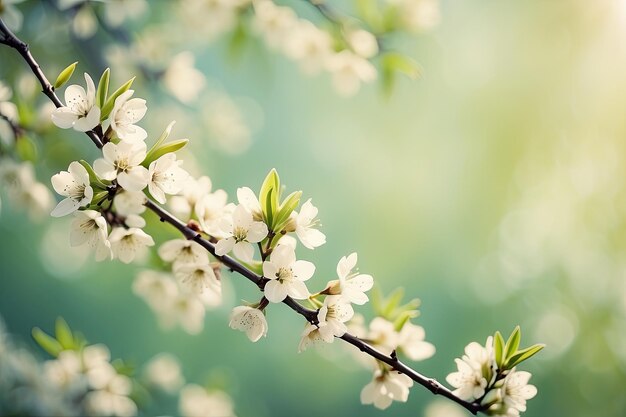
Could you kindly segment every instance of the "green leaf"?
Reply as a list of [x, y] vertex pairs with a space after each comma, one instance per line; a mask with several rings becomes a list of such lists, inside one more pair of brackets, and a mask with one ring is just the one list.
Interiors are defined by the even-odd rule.
[[119, 88], [108, 98], [104, 104], [101, 109], [101, 113], [100, 120], [103, 121], [107, 119], [113, 109], [115, 101], [119, 96], [129, 90], [133, 83], [136, 77], [133, 77]]
[[75, 346], [73, 337], [72, 332], [67, 323], [62, 317], [58, 317], [55, 324], [55, 334], [56, 338], [64, 350], [65, 349], [73, 349]]
[[499, 370], [502, 366], [504, 361], [504, 340], [500, 332], [498, 331], [497, 330], [494, 336], [494, 346], [496, 361]]
[[264, 218], [268, 227], [272, 231], [274, 225], [273, 220], [275, 217], [276, 211], [279, 205], [280, 181], [277, 171], [273, 168], [266, 177], [261, 187], [259, 198], [263, 213]]
[[533, 356], [544, 348], [546, 346], [543, 344], [535, 344], [535, 345], [519, 351], [510, 357], [507, 363], [507, 368], [512, 368], [522, 362], [528, 359]]
[[94, 194], [90, 205], [89, 208], [97, 210], [99, 206], [98, 205], [100, 202], [109, 196], [109, 192], [107, 191], [101, 191]]
[[37, 327], [32, 330], [32, 337], [39, 345], [43, 349], [52, 356], [56, 358], [63, 349], [60, 343], [54, 338], [50, 336]]
[[71, 77], [78, 63], [78, 61], [71, 64], [64, 69], [58, 76], [54, 84], [54, 88], [57, 89], [64, 85]]
[[282, 227], [289, 219], [292, 213], [299, 204], [302, 195], [302, 191], [297, 191], [292, 193], [284, 200], [279, 209], [275, 219], [275, 231], [278, 232]]
[[245, 24], [240, 21], [232, 32], [232, 34], [228, 42], [228, 55], [231, 60], [234, 61], [238, 59], [243, 51], [249, 38], [248, 32]]
[[398, 287], [383, 301], [382, 306], [382, 310], [380, 315], [386, 318], [390, 318], [392, 315], [395, 309], [399, 306], [401, 301], [404, 296], [405, 292], [402, 287]]
[[103, 73], [98, 84], [96, 96], [96, 104], [102, 109], [107, 99], [108, 92], [110, 79], [110, 68], [107, 68]]
[[420, 76], [421, 72], [419, 64], [411, 58], [396, 52], [390, 52], [384, 54], [381, 59], [381, 67], [383, 87], [386, 93], [390, 93], [395, 84], [396, 74], [400, 73], [405, 75], [411, 79], [416, 79]]
[[79, 162], [86, 170], [89, 176], [90, 181], [90, 185], [94, 186], [103, 190], [107, 190], [107, 184], [106, 184], [100, 179], [91, 166], [88, 162], [84, 160], [80, 160]]
[[507, 341], [504, 350], [504, 357], [503, 361], [506, 363], [510, 357], [516, 353], [520, 343], [521, 335], [521, 331], [518, 325], [514, 330]]
[[399, 332], [403, 327], [410, 319], [415, 318], [419, 315], [419, 312], [415, 310], [403, 310], [398, 316], [395, 320], [394, 323], [394, 329]]
[[275, 193], [275, 189], [270, 189], [266, 196], [264, 208], [264, 213], [266, 214], [265, 218], [269, 229], [272, 230], [274, 229], [274, 209], [272, 205], [273, 196]]
[[38, 152], [37, 147], [34, 141], [28, 136], [22, 135], [16, 139], [15, 147], [18, 155], [21, 160], [26, 161], [36, 162], [37, 160]]
[[162, 156], [168, 153], [172, 153], [177, 151], [181, 149], [187, 145], [189, 141], [188, 139], [181, 139], [166, 143], [162, 145], [156, 149], [149, 155], [147, 155], [141, 165], [147, 168], [150, 164], [152, 162], [156, 160]]
[[152, 156], [165, 140], [170, 136], [172, 129], [176, 122], [172, 120], [169, 124], [159, 137], [155, 143], [148, 152], [146, 156], [146, 160], [154, 160]]

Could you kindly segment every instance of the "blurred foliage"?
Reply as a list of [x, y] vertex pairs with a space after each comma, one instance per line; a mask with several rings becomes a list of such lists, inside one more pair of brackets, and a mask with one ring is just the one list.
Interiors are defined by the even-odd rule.
[[[429, 35], [400, 41], [420, 63], [422, 79], [398, 79], [394, 93], [385, 101], [372, 87], [349, 99], [338, 98], [325, 78], [305, 78], [283, 58], [271, 54], [255, 42], [245, 44], [234, 63], [224, 53], [230, 40], [223, 38], [196, 53], [198, 69], [223, 91], [255, 100], [244, 117], [257, 118], [262, 108], [265, 120], [246, 153], [226, 153], [209, 138], [199, 116], [215, 95], [208, 94], [192, 107], [172, 99], [143, 73], [133, 85], [148, 101], [147, 130], [156, 138], [171, 118], [177, 120], [176, 137], [187, 137], [199, 169], [233, 197], [238, 186], [257, 186], [271, 167], [277, 168], [287, 189], [301, 189], [319, 208], [328, 244], [307, 255], [317, 266], [316, 283], [331, 278], [339, 256], [358, 250], [361, 269], [372, 274], [386, 293], [399, 286], [422, 300], [418, 323], [426, 328], [427, 339], [437, 345], [436, 357], [420, 364], [419, 371], [443, 380], [468, 342], [520, 324], [528, 344], [543, 342], [548, 346], [527, 365], [539, 392], [524, 416], [622, 416], [626, 414], [626, 279], [626, 186], [624, 178], [626, 85], [626, 2], [613, 0], [442, 2], [442, 23]], [[106, 341], [114, 356], [142, 361], [165, 349], [181, 358], [186, 375], [226, 388], [235, 398], [238, 416], [351, 415], [374, 416], [382, 413], [359, 404], [358, 393], [370, 376], [350, 361], [325, 361], [348, 356], [339, 344], [296, 354], [302, 321], [280, 304], [268, 309], [269, 336], [253, 346], [226, 326], [235, 286], [238, 297], [252, 299], [256, 290], [238, 277], [224, 274], [225, 307], [208, 315], [204, 332], [198, 336], [160, 330], [154, 317], [130, 289], [136, 268], [117, 264], [94, 264], [83, 251], [69, 248], [66, 220], [48, 219], [35, 224], [5, 200], [0, 220], [2, 276], [0, 283], [0, 309], [9, 330], [27, 340], [32, 328], [62, 315], [88, 338]], [[70, 62], [80, 60], [79, 70], [99, 74], [106, 68], [103, 47], [117, 41], [104, 31], [87, 41], [72, 37], [66, 17], [32, 2], [24, 2], [25, 26], [20, 35], [27, 40], [51, 80]], [[97, 150], [78, 132], [51, 130], [40, 134], [37, 173], [42, 182], [75, 159], [93, 160]], [[28, 70], [12, 51], [0, 47], [0, 79], [17, 87]], [[396, 404], [387, 412], [397, 416], [419, 416], [433, 397], [428, 391], [414, 388], [407, 404]], [[25, 90], [15, 94], [19, 108], [46, 100]], [[150, 230], [156, 240], [177, 235], [155, 220]], [[157, 404], [159, 413], [173, 412], [175, 404]], [[154, 5], [150, 19], [160, 19], [163, 12]]]

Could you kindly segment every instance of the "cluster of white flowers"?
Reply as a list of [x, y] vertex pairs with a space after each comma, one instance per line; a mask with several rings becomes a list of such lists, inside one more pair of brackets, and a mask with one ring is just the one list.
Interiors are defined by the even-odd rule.
[[[87, 243], [95, 249], [97, 260], [117, 258], [126, 264], [142, 256], [146, 247], [155, 245], [153, 239], [141, 229], [147, 224], [140, 215], [146, 210], [143, 204], [146, 198], [143, 192], [146, 188], [152, 197], [160, 203], [166, 203], [166, 194], [176, 194], [182, 189], [188, 176], [173, 152], [163, 152], [156, 158], [149, 160], [146, 142], [147, 132], [137, 124], [145, 116], [147, 109], [145, 99], [133, 98], [134, 90], [126, 90], [115, 97], [110, 114], [102, 115], [101, 103], [97, 103], [95, 84], [90, 76], [85, 72], [87, 90], [78, 85], [70, 85], [65, 92], [66, 105], [55, 110], [52, 114], [52, 120], [58, 127], [86, 132], [96, 128], [107, 129], [104, 138], [110, 140], [102, 147], [102, 157], [94, 162], [93, 168], [84, 162], [71, 162], [67, 171], [60, 172], [52, 177], [52, 184], [56, 192], [65, 197], [50, 214], [57, 217], [75, 213], [75, 219], [70, 236], [72, 246], [78, 246]], [[164, 139], [171, 133], [172, 122], [163, 134]], [[152, 148], [151, 153], [156, 153], [159, 149]]]
[[493, 337], [489, 336], [484, 347], [475, 341], [466, 346], [465, 353], [462, 358], [456, 360], [457, 372], [450, 373], [446, 379], [449, 384], [455, 388], [454, 394], [462, 399], [470, 401], [478, 401], [484, 407], [487, 414], [495, 416], [510, 417], [516, 417], [526, 410], [526, 401], [533, 398], [537, 393], [537, 389], [528, 383], [531, 375], [528, 371], [518, 371], [514, 368], [504, 371], [499, 370], [496, 361]]
[[181, 416], [186, 417], [236, 417], [234, 410], [234, 405], [232, 400], [225, 392], [218, 390], [208, 390], [196, 384], [188, 384], [181, 390], [179, 404], [179, 411]]
[[107, 347], [103, 345], [90, 345], [80, 351], [70, 350], [62, 350], [56, 359], [50, 360], [44, 363], [44, 371], [49, 381], [63, 391], [75, 393], [76, 397], [80, 399], [80, 407], [89, 415], [101, 415], [125, 417], [137, 415], [137, 405], [129, 397], [132, 390], [132, 381], [126, 376], [119, 373], [111, 363], [110, 353]]
[[26, 209], [31, 219], [36, 220], [41, 219], [44, 215], [48, 213], [53, 204], [53, 197], [48, 188], [43, 184], [36, 180], [35, 172], [32, 164], [27, 161], [18, 163], [9, 158], [3, 157], [0, 160], [0, 184], [11, 202]]
[[186, 28], [193, 32], [193, 36], [186, 36], [185, 39], [197, 39], [199, 33], [199, 37], [205, 41], [209, 41], [213, 40], [222, 34], [230, 31], [234, 29], [238, 23], [240, 15], [250, 4], [250, 0], [187, 0], [179, 3], [177, 10], [180, 17], [183, 21], [187, 22]]
[[[8, 156], [1, 155], [0, 160], [0, 182], [2, 189], [13, 203], [25, 208], [33, 220], [41, 219], [45, 213], [49, 211], [53, 201], [52, 195], [45, 185], [37, 181], [32, 163], [28, 161], [18, 162]], [[22, 137], [16, 137], [14, 130], [10, 124], [18, 122], [19, 116], [17, 107], [13, 102], [9, 101], [12, 97], [13, 93], [11, 88], [0, 81], [0, 144], [8, 149], [17, 146], [17, 141], [26, 139]], [[9, 3], [6, 8], [12, 7]]]
[[0, 415], [73, 416], [133, 416], [137, 414], [137, 406], [129, 397], [132, 387], [131, 381], [127, 376], [119, 374], [111, 363], [108, 349], [103, 345], [91, 345], [78, 350], [61, 350], [57, 358], [40, 363], [27, 351], [13, 346], [5, 333], [0, 321]]
[[[144, 270], [135, 280], [133, 290], [149, 304], [165, 327], [179, 325], [192, 334], [202, 331], [205, 311], [221, 304], [221, 266], [225, 256], [233, 256], [246, 268], [259, 275], [255, 280], [263, 290], [260, 302], [235, 307], [230, 314], [230, 327], [244, 332], [253, 343], [269, 333], [264, 310], [273, 303], [307, 299], [316, 309], [315, 316], [308, 316], [299, 346], [300, 352], [315, 344], [331, 343], [351, 330], [355, 335], [390, 357], [402, 355], [414, 361], [424, 360], [435, 354], [435, 347], [425, 340], [425, 329], [410, 322], [417, 314], [415, 301], [399, 308], [399, 297], [382, 308], [366, 329], [362, 316], [355, 314], [353, 306], [367, 304], [374, 281], [372, 275], [357, 273], [357, 253], [340, 258], [336, 268], [337, 278], [328, 282], [322, 291], [311, 293], [306, 283], [315, 275], [316, 265], [296, 257], [297, 241], [310, 250], [325, 244], [327, 238], [319, 229], [318, 211], [309, 198], [299, 207], [303, 192], [297, 191], [283, 199], [279, 177], [274, 169], [268, 174], [258, 194], [246, 186], [237, 189], [237, 203], [229, 203], [227, 193], [220, 189], [214, 190], [209, 177], [192, 178], [183, 168], [175, 153], [181, 141], [164, 144], [172, 129], [173, 121], [149, 151], [145, 142], [149, 134], [138, 125], [147, 112], [145, 100], [133, 98], [134, 90], [118, 90], [112, 98], [101, 97], [89, 75], [85, 74], [87, 90], [74, 84], [66, 89], [66, 105], [54, 111], [51, 118], [58, 127], [104, 132], [102, 155], [92, 166], [84, 161], [72, 162], [67, 169], [52, 177], [53, 188], [64, 198], [52, 212], [53, 216], [75, 215], [70, 236], [72, 246], [88, 244], [95, 249], [97, 260], [116, 258], [125, 263], [134, 262], [146, 248], [155, 244], [152, 238], [142, 230], [146, 223], [141, 214], [146, 210], [147, 194], [161, 204], [169, 203], [171, 209], [198, 236], [166, 241], [157, 249], [160, 259], [170, 266], [170, 271]], [[455, 394], [460, 398], [479, 402], [488, 414], [512, 417], [526, 410], [526, 400], [536, 395], [536, 389], [528, 383], [530, 373], [516, 371], [514, 366], [522, 360], [513, 351], [519, 343], [519, 328], [509, 339], [516, 341], [504, 362], [510, 368], [497, 369], [492, 338], [484, 347], [474, 342], [467, 346], [464, 358], [457, 360], [458, 372], [449, 375], [448, 382], [456, 388]], [[64, 352], [46, 367], [65, 389], [74, 384], [73, 374], [84, 375], [91, 391], [85, 396], [86, 409], [110, 415], [131, 415], [137, 408], [128, 397], [130, 384], [110, 366], [108, 353], [93, 346], [82, 351], [79, 359], [74, 351]], [[361, 391], [361, 401], [384, 410], [395, 401], [406, 402], [413, 380], [388, 365], [368, 356], [363, 362], [373, 369], [373, 380]], [[222, 410], [224, 415], [232, 415], [232, 405], [218, 395], [217, 399], [200, 387], [191, 385], [182, 390], [181, 414], [191, 416], [205, 414], [209, 408]], [[183, 384], [171, 360], [163, 359], [149, 368], [154, 384], [170, 390]], [[354, 32], [352, 48], [368, 55], [367, 35]], [[542, 348], [538, 345], [516, 353], [531, 355]], [[268, 43], [278, 42], [281, 37], [267, 34]], [[263, 0], [268, 7], [280, 8]]]
[[255, 15], [253, 25], [255, 29], [262, 37], [269, 48], [284, 53], [288, 58], [298, 61], [304, 73], [314, 75], [325, 69], [333, 76], [333, 84], [339, 93], [347, 96], [355, 94], [360, 89], [361, 83], [368, 83], [374, 81], [377, 77], [377, 70], [368, 60], [378, 54], [378, 44], [374, 35], [362, 29], [351, 30], [346, 36], [347, 48], [336, 51], [334, 39], [328, 32], [318, 27], [306, 19], [298, 18], [293, 9], [286, 6], [279, 6], [270, 0], [254, 0]]
[[49, 381], [41, 365], [29, 351], [16, 347], [6, 332], [2, 319], [0, 317], [0, 415], [22, 415], [55, 416], [60, 415], [75, 416], [79, 415], [69, 396]]

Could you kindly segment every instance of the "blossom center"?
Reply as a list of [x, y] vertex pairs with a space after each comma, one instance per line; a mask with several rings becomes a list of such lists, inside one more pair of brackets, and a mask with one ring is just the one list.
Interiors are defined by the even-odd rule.
[[248, 231], [244, 228], [240, 226], [236, 226], [233, 232], [233, 237], [237, 243], [245, 241], [247, 239], [247, 235]]
[[81, 117], [86, 117], [88, 114], [90, 109], [87, 100], [82, 96], [72, 98], [68, 104], [67, 102], [69, 108], [71, 108], [72, 112]]
[[276, 274], [276, 276], [277, 280], [281, 283], [285, 282], [286, 281], [291, 281], [293, 277], [293, 273], [291, 268], [280, 267]]
[[120, 172], [127, 172], [131, 167], [129, 163], [128, 158], [122, 158], [115, 161], [115, 166], [119, 173]]

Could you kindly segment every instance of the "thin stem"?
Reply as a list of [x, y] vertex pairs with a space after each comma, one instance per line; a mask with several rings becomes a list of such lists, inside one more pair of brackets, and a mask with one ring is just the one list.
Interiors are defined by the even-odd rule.
[[6, 115], [2, 113], [0, 113], [0, 119], [5, 120], [8, 124], [14, 136], [14, 140], [17, 141], [24, 131], [24, 130], [25, 129], [12, 119]]
[[[372, 357], [388, 365], [397, 371], [406, 375], [414, 381], [428, 389], [434, 394], [443, 396], [462, 406], [473, 414], [477, 414], [482, 409], [479, 403], [462, 400], [452, 392], [434, 379], [424, 376], [403, 363], [394, 355], [386, 355], [364, 341], [349, 333], [346, 333], [339, 338]], [[214, 243], [202, 237], [200, 233], [187, 225], [150, 199], [146, 199], [145, 206], [159, 217], [161, 221], [170, 224], [180, 232], [186, 239], [194, 241], [199, 244], [224, 265], [232, 271], [237, 273], [255, 284], [262, 290], [268, 279], [255, 273], [228, 255], [221, 256], [216, 254]], [[0, 31], [4, 36], [0, 42], [18, 50], [29, 65], [42, 86], [44, 92], [57, 107], [62, 105], [56, 94], [35, 60], [29, 52], [27, 45], [10, 32], [2, 20], [0, 18]], [[289, 296], [282, 302], [312, 324], [318, 324], [317, 310], [309, 309], [303, 306]], [[98, 147], [102, 148], [102, 143], [96, 135], [96, 142], [91, 135], [95, 132], [86, 132]]]
[[343, 24], [341, 17], [335, 13], [333, 9], [328, 6], [325, 2], [318, 0], [303, 0], [308, 3], [316, 9], [320, 14], [320, 15], [333, 24], [341, 27]]
[[[8, 46], [14, 49], [19, 53], [29, 66], [41, 85], [43, 90], [42, 91], [54, 104], [57, 108], [64, 107], [64, 105], [56, 94], [52, 85], [48, 80], [38, 64], [32, 55], [27, 44], [16, 37], [6, 25], [2, 19], [0, 19], [0, 33], [2, 36], [0, 43]], [[103, 148], [103, 143], [100, 137], [93, 131], [85, 132], [98, 148]]]

